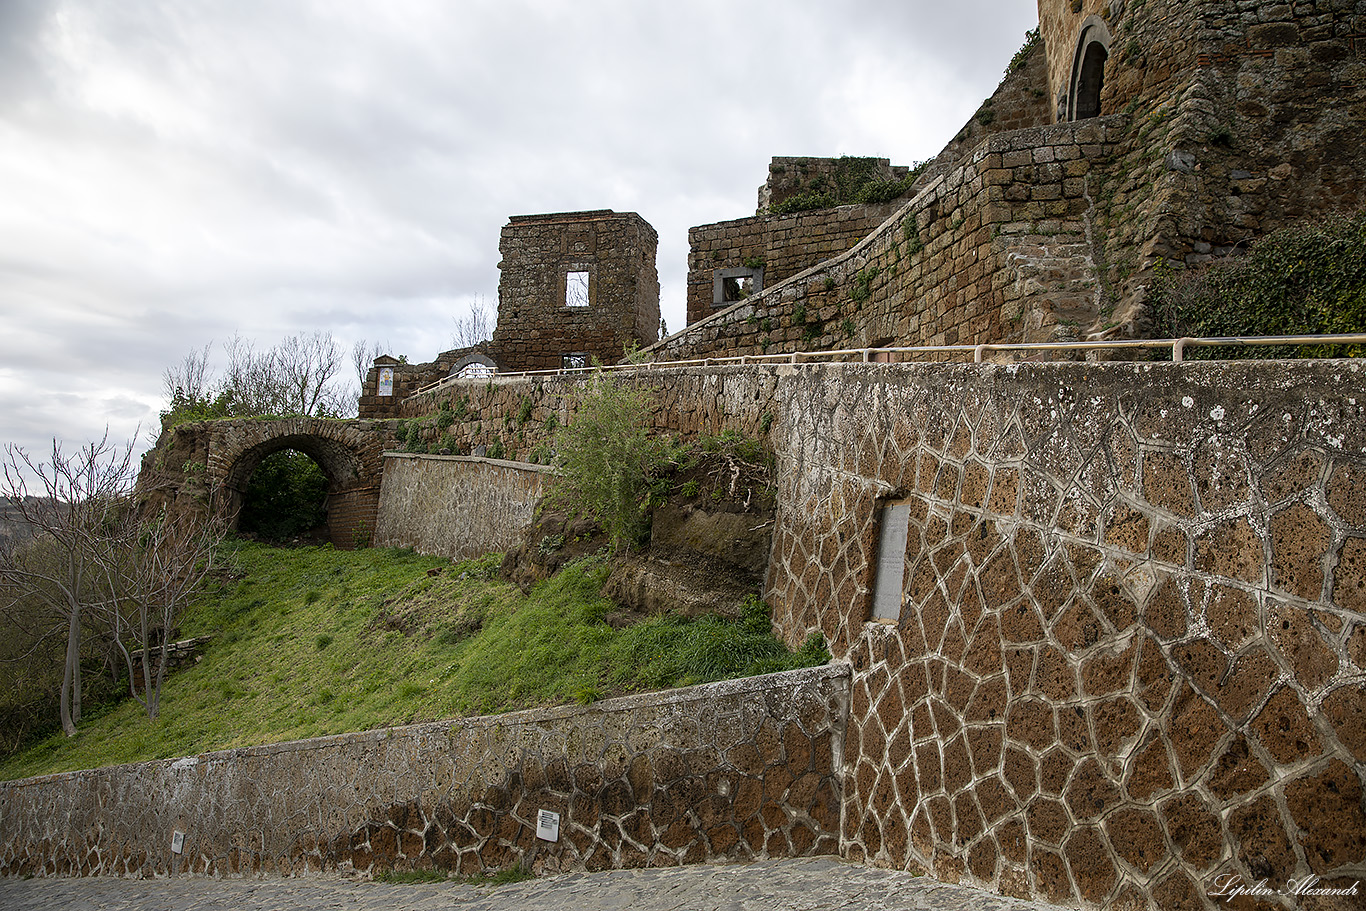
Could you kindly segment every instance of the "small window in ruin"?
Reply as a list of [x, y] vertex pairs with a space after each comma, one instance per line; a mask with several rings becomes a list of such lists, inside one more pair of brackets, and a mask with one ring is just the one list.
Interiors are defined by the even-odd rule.
[[1103, 20], [1095, 16], [1090, 16], [1083, 22], [1079, 31], [1067, 93], [1066, 106], [1066, 119], [1074, 121], [1096, 117], [1102, 115], [1101, 104], [1105, 68], [1111, 43], [1111, 35]]
[[1099, 116], [1101, 112], [1100, 100], [1103, 86], [1104, 68], [1108, 55], [1104, 47], [1098, 42], [1092, 42], [1086, 49], [1077, 83], [1075, 119], [1080, 120]]
[[889, 502], [882, 508], [881, 525], [876, 575], [874, 586], [872, 619], [895, 622], [900, 619], [904, 586], [905, 555], [908, 536], [910, 504], [906, 502]]
[[571, 271], [566, 274], [565, 289], [565, 306], [576, 308], [585, 308], [589, 306], [589, 271]]
[[763, 286], [763, 270], [759, 268], [738, 267], [714, 270], [714, 283], [713, 306], [719, 307], [734, 305], [760, 292]]
[[588, 366], [588, 357], [586, 353], [572, 353], [562, 355], [562, 369], [570, 370], [573, 369], [586, 369]]

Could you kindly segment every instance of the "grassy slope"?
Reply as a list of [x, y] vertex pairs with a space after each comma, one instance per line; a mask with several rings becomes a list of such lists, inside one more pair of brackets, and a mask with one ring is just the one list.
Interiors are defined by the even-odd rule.
[[465, 715], [498, 712], [820, 663], [827, 659], [822, 646], [791, 654], [769, 635], [766, 614], [752, 609], [740, 622], [656, 618], [617, 632], [601, 621], [612, 605], [598, 596], [607, 565], [592, 559], [571, 566], [527, 596], [497, 578], [498, 555], [460, 564], [389, 550], [335, 551], [329, 547], [283, 550], [247, 543], [229, 545], [233, 568], [185, 615], [182, 635], [215, 635], [202, 662], [167, 679], [160, 719], [150, 722], [137, 702], [126, 700], [98, 719], [84, 721], [76, 738], [52, 737], [0, 765], [0, 780]]

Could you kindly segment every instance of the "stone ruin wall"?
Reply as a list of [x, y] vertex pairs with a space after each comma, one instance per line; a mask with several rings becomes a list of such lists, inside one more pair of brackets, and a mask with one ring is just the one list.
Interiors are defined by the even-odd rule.
[[1093, 318], [1101, 306], [1086, 226], [1094, 205], [1089, 193], [1128, 122], [1119, 117], [1002, 133], [989, 137], [962, 166], [932, 181], [867, 238], [848, 251], [688, 328], [649, 349], [659, 359], [675, 359], [783, 353], [792, 351], [916, 345], [944, 345], [1052, 339]]
[[[1295, 4], [1222, 0], [1182, 3], [1046, 0], [1040, 5], [1044, 47], [1027, 56], [917, 182], [917, 196], [896, 218], [915, 212], [920, 227], [951, 212], [946, 242], [922, 235], [909, 256], [894, 248], [896, 227], [890, 220], [850, 253], [833, 259], [766, 293], [699, 321], [654, 348], [660, 358], [722, 356], [897, 344], [905, 345], [1169, 336], [1147, 304], [1157, 269], [1198, 265], [1235, 252], [1257, 237], [1306, 217], [1356, 209], [1366, 203], [1366, 144], [1359, 142], [1359, 124], [1366, 121], [1366, 5], [1358, 0], [1316, 0]], [[1099, 119], [1042, 127], [1059, 98], [1065, 102], [1079, 29], [1098, 17], [1111, 37]], [[1088, 127], [1102, 131], [1077, 165], [1065, 132]], [[983, 159], [1014, 151], [1007, 163], [992, 158], [995, 184], [980, 192]], [[866, 304], [883, 287], [898, 316]], [[1007, 231], [1028, 235], [1014, 244]]]
[[[1366, 511], [1359, 490], [1366, 467], [1361, 368], [1348, 361], [1121, 365], [852, 365], [644, 370], [632, 380], [657, 391], [657, 425], [683, 435], [735, 427], [768, 438], [780, 465], [779, 517], [767, 591], [777, 626], [792, 645], [819, 628], [855, 673], [848, 734], [841, 853], [853, 860], [916, 869], [1013, 894], [1093, 907], [1200, 907], [1205, 886], [1219, 872], [1286, 882], [1314, 873], [1331, 882], [1366, 877], [1366, 620]], [[911, 504], [902, 614], [896, 624], [869, 622], [881, 509], [890, 500]], [[572, 381], [537, 386], [537, 409], [572, 403]]]
[[[477, 345], [442, 352], [431, 362], [412, 364], [389, 357], [377, 358], [377, 363], [368, 369], [358, 402], [358, 417], [362, 419], [380, 419], [397, 417], [401, 414], [403, 401], [425, 387], [447, 378], [456, 366], [471, 357], [491, 358], [490, 343], [484, 342]], [[378, 396], [379, 371], [384, 365], [394, 369], [393, 394], [389, 396]]]
[[690, 228], [689, 233], [689, 266], [687, 284], [687, 321], [691, 325], [730, 305], [714, 305], [714, 271], [742, 267], [750, 263], [760, 263], [764, 286], [776, 284], [850, 249], [869, 235], [901, 206], [898, 202], [878, 205], [850, 205], [780, 216], [762, 215]]
[[369, 545], [376, 526], [383, 468], [382, 452], [391, 426], [384, 421], [352, 420], [297, 417], [272, 420], [249, 418], [182, 423], [161, 434], [156, 446], [143, 456], [135, 493], [141, 502], [153, 508], [189, 509], [193, 511], [216, 510], [235, 519], [252, 473], [264, 457], [285, 448], [303, 452], [317, 463], [328, 479], [326, 502], [328, 538], [333, 545], [344, 550]]
[[[682, 437], [733, 429], [768, 441], [779, 465], [779, 513], [766, 591], [779, 632], [793, 645], [818, 628], [854, 674], [843, 769], [841, 853], [850, 859], [926, 871], [1015, 894], [1098, 907], [1201, 907], [1203, 886], [1218, 872], [1285, 882], [1318, 873], [1329, 882], [1366, 878], [1366, 513], [1362, 367], [1353, 362], [1301, 361], [1182, 364], [854, 365], [642, 369], [629, 380], [653, 391], [656, 426]], [[527, 446], [554, 433], [547, 417], [571, 421], [578, 378], [459, 383], [407, 403], [413, 411], [464, 398], [479, 409], [478, 425], [506, 428], [527, 412]], [[909, 513], [901, 614], [895, 623], [869, 622], [882, 506], [904, 501]]]
[[[498, 319], [489, 352], [504, 371], [560, 369], [563, 355], [576, 353], [614, 364], [630, 345], [649, 345], [657, 339], [660, 321], [658, 280], [656, 266], [657, 233], [637, 214], [602, 211], [513, 217], [502, 230]], [[566, 307], [566, 272], [588, 271], [590, 304], [585, 307]]]
[[[569, 706], [358, 733], [0, 783], [0, 871], [5, 875], [297, 875], [325, 870], [357, 873], [438, 868], [469, 876], [524, 864], [537, 873], [835, 854], [838, 849], [840, 739], [848, 697], [848, 668], [825, 667], [607, 700], [587, 707]], [[561, 814], [558, 842], [537, 839], [537, 813], [543, 809]], [[184, 854], [171, 853], [172, 834], [185, 832]]]

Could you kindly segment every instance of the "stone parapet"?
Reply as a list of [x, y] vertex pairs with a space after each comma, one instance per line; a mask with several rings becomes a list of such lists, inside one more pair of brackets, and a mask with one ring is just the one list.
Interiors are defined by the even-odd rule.
[[[973, 881], [1009, 894], [1089, 907], [1224, 907], [1205, 894], [1221, 875], [1283, 889], [1314, 875], [1344, 889], [1366, 878], [1366, 724], [1366, 632], [1361, 593], [1366, 586], [1366, 502], [1358, 491], [1366, 466], [1366, 371], [1353, 361], [1181, 364], [809, 368], [784, 385], [788, 416], [775, 443], [782, 474], [769, 592], [776, 623], [793, 643], [819, 628], [854, 669], [842, 849], [850, 860], [928, 871], [943, 879]], [[905, 525], [904, 569], [895, 573], [889, 621], [875, 622], [879, 542], [893, 516]]]
[[[848, 668], [824, 667], [614, 699], [588, 706], [528, 711], [204, 754], [199, 756], [0, 783], [0, 871], [5, 875], [297, 875], [326, 869], [365, 873], [435, 867], [470, 875], [523, 864], [540, 873], [837, 853], [840, 794], [837, 774], [848, 694]], [[557, 841], [537, 837], [538, 813], [559, 813]], [[182, 853], [172, 852], [174, 833], [184, 833]]]

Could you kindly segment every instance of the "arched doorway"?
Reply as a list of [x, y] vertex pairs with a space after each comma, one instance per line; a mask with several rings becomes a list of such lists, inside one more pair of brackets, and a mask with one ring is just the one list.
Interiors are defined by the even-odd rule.
[[1101, 103], [1105, 66], [1109, 56], [1111, 36], [1103, 21], [1092, 15], [1082, 25], [1076, 47], [1067, 103], [1067, 120], [1072, 121], [1096, 117], [1102, 114]]
[[299, 537], [320, 539], [346, 549], [370, 544], [378, 501], [380, 468], [367, 462], [367, 454], [378, 460], [379, 442], [370, 443], [373, 453], [358, 449], [339, 423], [287, 418], [280, 422], [244, 422], [240, 448], [224, 453], [226, 466], [221, 489], [227, 498], [225, 504], [237, 529], [275, 540]]
[[323, 468], [307, 454], [295, 448], [282, 448], [263, 457], [252, 471], [242, 492], [237, 522], [238, 530], [272, 543], [300, 540], [315, 544], [327, 540], [327, 501], [330, 482]]

